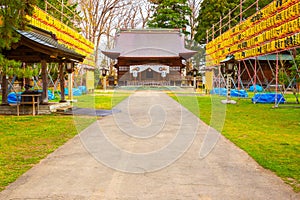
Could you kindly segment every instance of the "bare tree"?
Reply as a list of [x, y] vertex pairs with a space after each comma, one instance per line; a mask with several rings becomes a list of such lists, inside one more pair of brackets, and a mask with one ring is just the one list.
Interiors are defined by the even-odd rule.
[[196, 28], [198, 24], [198, 22], [197, 18], [199, 14], [199, 12], [201, 8], [201, 4], [203, 0], [187, 0], [189, 6], [192, 12], [190, 16], [189, 15], [190, 33], [189, 37], [186, 41], [186, 44], [187, 48], [194, 50], [198, 52], [197, 54], [193, 56], [189, 62], [191, 63], [193, 68], [201, 69], [199, 68], [203, 65], [205, 57], [205, 52], [204, 45], [200, 45], [199, 43], [194, 40], [196, 32]]
[[190, 29], [191, 29], [190, 32], [190, 40], [194, 40], [194, 37], [196, 33], [197, 20], [198, 14], [199, 16], [199, 11], [201, 8], [201, 4], [203, 0], [188, 0], [189, 7], [191, 8], [192, 12], [190, 16], [189, 15]]
[[107, 23], [111, 20], [119, 9], [122, 9], [127, 6], [131, 4], [131, 0], [123, 1], [125, 0], [80, 0], [79, 3], [79, 8], [81, 12], [83, 21], [82, 19], [81, 26], [83, 35], [95, 44], [96, 62], [97, 63], [98, 56], [100, 43], [102, 38], [102, 36], [106, 34]]
[[85, 37], [87, 38], [95, 44], [96, 62], [97, 64], [99, 52], [100, 47], [108, 48], [112, 48], [113, 44], [112, 40], [115, 33], [117, 29], [124, 28], [144, 28], [148, 19], [150, 15], [151, 9], [150, 3], [146, 0], [80, 0], [79, 3], [79, 9], [81, 10], [83, 21], [82, 19], [81, 25], [82, 31]]
[[152, 4], [147, 0], [136, 0], [125, 12], [122, 16], [123, 16], [123, 20], [122, 24], [124, 28], [132, 28], [130, 29], [139, 28], [145, 28], [146, 26], [146, 24], [151, 14], [151, 10]]

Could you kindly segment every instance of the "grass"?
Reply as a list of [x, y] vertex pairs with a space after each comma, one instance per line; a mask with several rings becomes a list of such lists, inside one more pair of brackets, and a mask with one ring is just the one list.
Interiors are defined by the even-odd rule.
[[[36, 116], [0, 116], [0, 192], [9, 184], [13, 182], [21, 175], [44, 158], [77, 134], [97, 119], [95, 117], [79, 116], [75, 117], [71, 116], [55, 115], [40, 115]], [[78, 104], [83, 106], [90, 107], [89, 102], [96, 100], [92, 105], [98, 109], [110, 109], [129, 95], [125, 94], [102, 93], [98, 91], [94, 95], [85, 95], [78, 97]]]
[[[225, 97], [212, 96], [214, 97], [206, 96], [196, 97], [198, 104], [191, 105], [191, 102], [195, 101], [195, 97], [183, 96], [179, 97], [171, 94], [169, 95], [185, 106], [207, 124], [211, 125], [222, 133], [227, 138], [244, 150], [262, 166], [274, 172], [286, 182], [291, 185], [296, 192], [300, 192], [300, 140], [299, 136], [300, 130], [300, 109], [292, 108], [284, 108], [272, 109], [272, 105], [268, 104], [252, 104], [250, 99], [243, 99], [237, 100], [237, 105], [227, 105], [225, 110], [225, 105], [221, 105], [220, 101]], [[226, 117], [223, 123], [215, 123], [222, 121], [218, 117], [223, 110]]]
[[[45, 157], [78, 133], [74, 124], [73, 117], [69, 116], [50, 115], [44, 116], [34, 116], [0, 116], [1, 125], [0, 126], [0, 191], [4, 189], [8, 184], [14, 181], [22, 174], [32, 167], [35, 164]], [[88, 120], [82, 120], [78, 130], [81, 130], [89, 125], [93, 121], [92, 117]]]
[[102, 109], [104, 109], [108, 110], [115, 106], [123, 100], [129, 96], [129, 93], [117, 92], [102, 92], [96, 91], [94, 94], [84, 95], [76, 97], [73, 98], [77, 100], [78, 101], [74, 103], [74, 106], [82, 108]]

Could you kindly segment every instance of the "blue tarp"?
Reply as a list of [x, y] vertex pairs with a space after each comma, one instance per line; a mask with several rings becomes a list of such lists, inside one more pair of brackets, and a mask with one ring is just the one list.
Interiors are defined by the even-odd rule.
[[[241, 90], [231, 89], [230, 92], [230, 96], [235, 97], [248, 97], [248, 95], [246, 91], [245, 90]], [[227, 96], [227, 92], [226, 88], [215, 88], [209, 92], [212, 94], [217, 94], [223, 96]]]
[[[21, 101], [21, 96], [22, 92], [16, 92], [18, 93], [12, 92], [8, 94], [8, 103], [11, 104], [16, 104], [16, 103]], [[49, 89], [48, 91], [48, 99], [51, 100], [55, 99], [55, 97]], [[38, 92], [42, 92], [42, 90], [38, 90]], [[18, 97], [18, 102], [17, 100]]]
[[83, 94], [87, 93], [87, 89], [86, 86], [78, 86], [78, 88]]
[[14, 93], [16, 92], [12, 92], [8, 94], [7, 100], [9, 104], [16, 104], [16, 103], [21, 101], [21, 93], [23, 92]]
[[227, 95], [227, 91], [226, 88], [215, 88], [211, 90], [210, 93], [211, 94], [217, 94], [222, 96], [226, 96]]
[[[72, 90], [73, 94], [73, 96], [81, 96], [82, 95], [82, 91], [77, 88], [73, 88]], [[68, 95], [68, 88], [65, 88], [65, 95]]]
[[[55, 98], [54, 94], [49, 90], [48, 91], [48, 100], [54, 100]], [[42, 90], [38, 90], [38, 92], [42, 93]]]
[[244, 97], [244, 98], [248, 97], [248, 93], [244, 90], [238, 90], [235, 89], [231, 90], [231, 96], [234, 97]]
[[[262, 86], [258, 85], [256, 85], [256, 91], [258, 92], [262, 92], [263, 90]], [[252, 86], [254, 85], [250, 86], [249, 91], [252, 92], [254, 91], [254, 86]]]
[[49, 90], [48, 91], [48, 99], [50, 100], [54, 100], [55, 98], [54, 94]]
[[[275, 103], [275, 99], [276, 95], [275, 93], [259, 93], [261, 94], [257, 94], [252, 98], [252, 102], [255, 103]], [[284, 103], [285, 101], [285, 100], [282, 94], [277, 94], [277, 103]]]

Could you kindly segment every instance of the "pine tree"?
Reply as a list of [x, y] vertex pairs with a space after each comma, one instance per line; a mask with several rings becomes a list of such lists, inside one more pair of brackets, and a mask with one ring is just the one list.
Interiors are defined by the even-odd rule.
[[[201, 9], [199, 13], [198, 19], [198, 23], [197, 32], [195, 38], [199, 43], [206, 43], [206, 31], [212, 28], [213, 24], [217, 25], [213, 28], [219, 32], [219, 26], [218, 22], [220, 22], [220, 17], [223, 18], [230, 12], [230, 26], [232, 27], [237, 24], [241, 20], [239, 17], [235, 18], [240, 12], [239, 8], [232, 11], [234, 8], [240, 4], [240, 0], [204, 0], [201, 4]], [[243, 10], [246, 10], [250, 5], [254, 5], [252, 7], [243, 13], [242, 18], [244, 19], [250, 16], [260, 9], [269, 4], [273, 0], [260, 0], [257, 6], [252, 4], [257, 0], [246, 0], [242, 5]], [[225, 32], [229, 27], [229, 26], [222, 28], [221, 32]], [[223, 25], [228, 22], [229, 18], [228, 17], [223, 21]]]
[[[220, 17], [224, 17], [229, 11], [230, 9], [234, 8], [237, 4], [232, 1], [230, 2], [232, 3], [228, 4], [227, 0], [204, 0], [201, 4], [201, 9], [199, 13], [198, 19], [198, 23], [197, 32], [195, 36], [196, 41], [200, 43], [206, 43], [206, 30], [211, 29], [213, 25], [214, 24], [220, 21]], [[219, 28], [220, 27], [215, 27], [215, 30]], [[234, 1], [238, 1], [240, 0], [236, 0]]]
[[187, 17], [187, 16], [191, 14], [191, 10], [188, 5], [186, 0], [158, 0], [154, 1], [151, 1], [155, 3], [154, 9], [154, 13], [150, 20], [148, 21], [147, 25], [152, 28], [180, 28], [184, 30], [186, 34], [187, 33], [185, 30], [189, 24]]
[[0, 10], [0, 70], [2, 78], [2, 104], [7, 104], [7, 84], [6, 75], [10, 68], [21, 64], [12, 60], [6, 59], [2, 53], [3, 50], [9, 50], [13, 44], [19, 41], [20, 37], [15, 30], [17, 29], [24, 30], [28, 21], [25, 15], [31, 15], [33, 11], [33, 6], [37, 2], [34, 0], [13, 0], [15, 1], [7, 0], [2, 0], [0, 4], [1, 9]]

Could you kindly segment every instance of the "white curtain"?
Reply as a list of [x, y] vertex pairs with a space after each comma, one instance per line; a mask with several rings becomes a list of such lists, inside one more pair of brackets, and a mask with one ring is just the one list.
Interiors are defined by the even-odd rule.
[[132, 65], [134, 66], [130, 66], [130, 73], [134, 73], [132, 74], [137, 75], [137, 73], [142, 72], [150, 68], [152, 70], [156, 72], [161, 73], [164, 77], [168, 72], [169, 74], [169, 66], [163, 65]]

